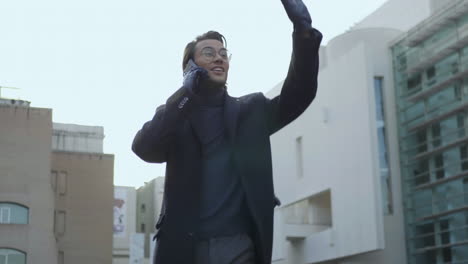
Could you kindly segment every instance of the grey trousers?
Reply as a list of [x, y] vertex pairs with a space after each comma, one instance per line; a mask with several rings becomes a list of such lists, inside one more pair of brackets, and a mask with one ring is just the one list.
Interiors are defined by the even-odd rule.
[[201, 241], [197, 243], [195, 253], [195, 264], [255, 264], [255, 249], [252, 241], [248, 235], [244, 234], [213, 238]]

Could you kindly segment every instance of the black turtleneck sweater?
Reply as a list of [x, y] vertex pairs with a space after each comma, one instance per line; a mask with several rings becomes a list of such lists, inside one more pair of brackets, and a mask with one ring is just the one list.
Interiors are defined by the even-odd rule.
[[219, 236], [233, 235], [241, 233], [248, 233], [250, 229], [250, 219], [246, 203], [244, 194], [239, 177], [232, 168], [231, 153], [231, 148], [229, 140], [225, 131], [224, 112], [224, 99], [226, 94], [224, 89], [215, 94], [201, 96], [196, 95], [194, 99], [197, 103], [197, 106], [191, 114], [192, 123], [196, 134], [202, 146], [202, 163], [200, 224], [198, 232], [199, 238], [204, 239]]

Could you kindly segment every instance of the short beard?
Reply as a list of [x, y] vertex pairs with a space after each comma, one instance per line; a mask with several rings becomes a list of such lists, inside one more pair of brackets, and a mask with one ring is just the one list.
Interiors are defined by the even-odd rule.
[[207, 79], [202, 80], [200, 84], [200, 87], [198, 93], [201, 95], [207, 95], [214, 94], [218, 92], [222, 89], [225, 89], [226, 85], [226, 81], [221, 82], [219, 81], [215, 81], [210, 78], [205, 78]]

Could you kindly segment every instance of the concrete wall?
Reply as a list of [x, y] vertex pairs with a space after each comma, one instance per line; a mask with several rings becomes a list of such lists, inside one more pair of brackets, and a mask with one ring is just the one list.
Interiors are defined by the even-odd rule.
[[[378, 159], [378, 148], [374, 94], [374, 76], [383, 77], [385, 97], [393, 93], [390, 55], [388, 49], [388, 43], [402, 33], [397, 30], [379, 28], [355, 30], [344, 34], [332, 40], [321, 54], [325, 56], [326, 66], [322, 66], [319, 75], [319, 88], [317, 98], [301, 117], [282, 130], [272, 136], [273, 165], [276, 195], [282, 200], [283, 204], [276, 212], [275, 219], [274, 263], [317, 263], [325, 261], [332, 263], [375, 263], [384, 264], [405, 263], [404, 230], [401, 208], [401, 191], [399, 185], [398, 153], [397, 147], [392, 147], [390, 160], [392, 173], [391, 180], [394, 210], [392, 215], [383, 216], [381, 186]], [[389, 96], [385, 101], [387, 116], [387, 132], [394, 122], [394, 108], [392, 104], [393, 97]], [[394, 132], [390, 132], [389, 146], [397, 142]], [[269, 93], [270, 97], [279, 94], [280, 84]], [[321, 196], [325, 193], [330, 197], [328, 202], [323, 202]], [[297, 148], [299, 136], [301, 143], [301, 152]], [[297, 163], [301, 155], [303, 160]], [[319, 224], [324, 219], [325, 224]]]
[[112, 263], [112, 241], [113, 237], [112, 226], [114, 197], [113, 196], [113, 177], [114, 155], [61, 152], [54, 151], [52, 155], [52, 170], [65, 175], [65, 191], [60, 190], [60, 179], [56, 184], [56, 212], [65, 212], [65, 229], [62, 235], [56, 232], [59, 250], [63, 252], [66, 264], [75, 264], [87, 263], [91, 264]]
[[454, 2], [454, 0], [431, 0], [431, 6], [432, 12], [435, 12], [439, 10], [448, 4]]
[[[407, 31], [421, 21], [429, 16], [432, 10], [431, 4], [434, 0], [388, 0], [382, 6], [358, 23], [351, 28], [350, 30], [366, 28], [388, 28], [397, 29], [403, 31]], [[435, 0], [439, 2], [442, 0]]]
[[82, 152], [89, 153], [103, 153], [104, 128], [99, 126], [88, 126], [72, 124], [53, 123], [52, 149], [58, 151]]
[[27, 264], [44, 263], [52, 264], [57, 263], [57, 249], [53, 232], [54, 214], [54, 197], [51, 185], [50, 170], [51, 136], [52, 130], [51, 109], [32, 108], [12, 105], [0, 105], [0, 202], [11, 202], [20, 204], [29, 208], [29, 225], [0, 224], [0, 247], [13, 248], [27, 253]]

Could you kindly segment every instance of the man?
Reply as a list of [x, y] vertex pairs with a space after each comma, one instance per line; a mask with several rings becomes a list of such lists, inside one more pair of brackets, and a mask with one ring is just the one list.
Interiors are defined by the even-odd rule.
[[217, 32], [211, 31], [200, 36], [186, 46], [183, 60], [184, 76], [184, 85], [167, 100], [166, 104], [157, 108], [154, 118], [145, 124], [135, 137], [132, 148], [139, 157], [148, 162], [167, 162], [164, 206], [157, 225], [157, 247], [153, 263], [162, 264], [248, 264], [271, 264], [273, 223], [273, 210], [278, 201], [274, 196], [270, 145], [269, 136], [297, 118], [309, 105], [316, 96], [318, 67], [318, 50], [323, 36], [311, 26], [311, 19], [306, 7], [301, 0], [282, 0], [286, 13], [294, 25], [293, 42], [293, 53], [289, 71], [280, 95], [270, 100], [260, 93], [234, 98], [228, 95], [225, 87], [229, 69], [229, 57], [223, 36]]

